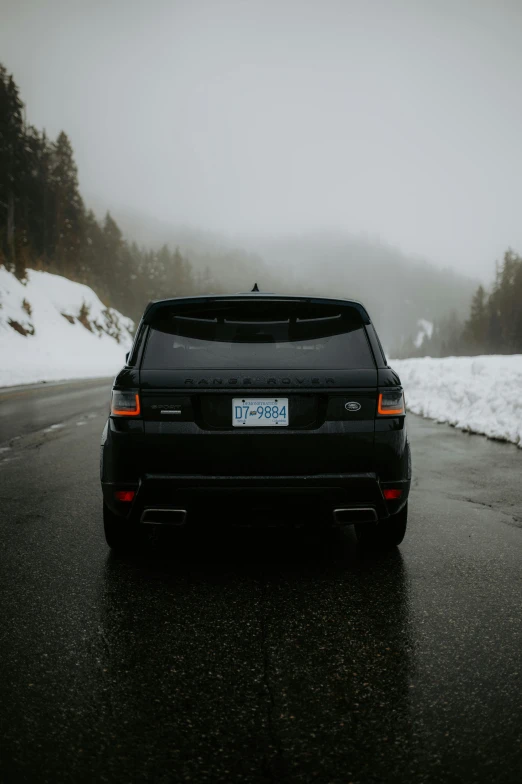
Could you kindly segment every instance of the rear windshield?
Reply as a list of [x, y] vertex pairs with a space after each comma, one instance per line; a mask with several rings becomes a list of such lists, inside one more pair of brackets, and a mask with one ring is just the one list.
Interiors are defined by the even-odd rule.
[[366, 369], [375, 367], [365, 330], [357, 313], [348, 308], [345, 313], [328, 308], [313, 312], [306, 310], [278, 310], [255, 307], [250, 306], [244, 311], [236, 307], [217, 313], [209, 312], [181, 315], [168, 311], [161, 314], [151, 326], [142, 364], [143, 369], [301, 369]]

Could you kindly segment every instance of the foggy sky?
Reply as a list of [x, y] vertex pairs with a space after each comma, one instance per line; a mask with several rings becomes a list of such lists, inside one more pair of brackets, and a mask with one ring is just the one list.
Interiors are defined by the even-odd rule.
[[0, 0], [0, 60], [13, 73], [27, 105], [27, 120], [55, 137], [62, 128], [72, 137], [83, 195], [110, 209], [126, 208], [177, 224], [186, 223], [235, 235], [280, 233], [327, 228], [371, 235], [440, 264], [490, 278], [495, 261], [509, 244], [522, 253], [521, 191], [522, 187], [522, 0], [150, 0], [141, 3], [130, 0]]

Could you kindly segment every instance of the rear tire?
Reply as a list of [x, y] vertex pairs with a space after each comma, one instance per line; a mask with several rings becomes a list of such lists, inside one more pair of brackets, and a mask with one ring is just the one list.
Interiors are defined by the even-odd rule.
[[113, 551], [122, 553], [134, 550], [137, 546], [139, 537], [135, 527], [126, 520], [120, 517], [111, 511], [108, 506], [104, 503], [103, 508], [104, 531], [107, 544]]
[[369, 549], [382, 550], [387, 550], [397, 546], [403, 541], [407, 527], [408, 509], [407, 503], [400, 511], [389, 518], [381, 522], [355, 525], [355, 530], [358, 542], [363, 546]]

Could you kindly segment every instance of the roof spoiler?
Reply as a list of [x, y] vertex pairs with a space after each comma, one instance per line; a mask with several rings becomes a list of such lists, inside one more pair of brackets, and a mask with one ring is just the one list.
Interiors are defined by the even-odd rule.
[[245, 294], [187, 297], [162, 300], [149, 303], [144, 313], [142, 321], [147, 324], [151, 324], [160, 315], [161, 311], [174, 308], [180, 312], [191, 310], [199, 306], [206, 307], [213, 305], [218, 306], [224, 306], [228, 304], [274, 302], [286, 303], [295, 305], [299, 304], [351, 309], [357, 311], [363, 324], [367, 325], [371, 323], [370, 317], [362, 304], [357, 301], [316, 297], [273, 295], [268, 295], [257, 293], [254, 298], [251, 293]]

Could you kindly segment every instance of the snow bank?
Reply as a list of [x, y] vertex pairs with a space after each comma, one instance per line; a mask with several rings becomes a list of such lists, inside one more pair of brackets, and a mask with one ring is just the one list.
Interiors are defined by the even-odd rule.
[[22, 283], [0, 265], [0, 387], [42, 381], [93, 377], [114, 376], [125, 362], [125, 354], [132, 344], [133, 322], [115, 310], [106, 308], [96, 295], [89, 287], [50, 273], [28, 270], [26, 282]]
[[399, 374], [405, 390], [407, 408], [413, 412], [440, 422], [448, 423], [460, 429], [515, 443], [522, 448], [522, 355], [494, 356], [432, 358], [428, 357], [402, 360], [390, 360], [390, 364]]

